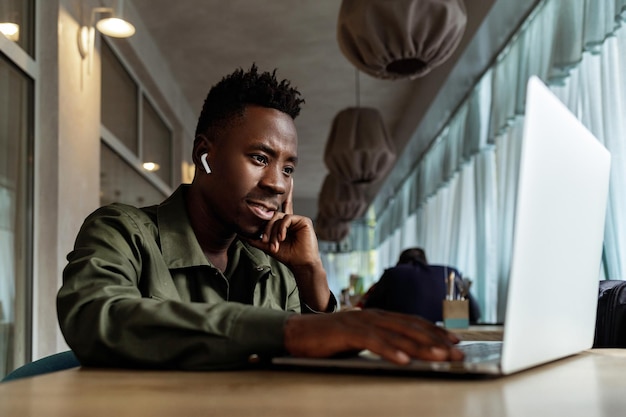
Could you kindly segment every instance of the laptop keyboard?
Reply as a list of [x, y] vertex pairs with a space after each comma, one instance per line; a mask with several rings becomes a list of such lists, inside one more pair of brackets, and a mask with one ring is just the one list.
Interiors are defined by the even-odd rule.
[[502, 344], [501, 342], [493, 342], [489, 343], [479, 342], [473, 343], [458, 344], [458, 348], [465, 353], [465, 362], [479, 362], [495, 360], [499, 358], [501, 354]]

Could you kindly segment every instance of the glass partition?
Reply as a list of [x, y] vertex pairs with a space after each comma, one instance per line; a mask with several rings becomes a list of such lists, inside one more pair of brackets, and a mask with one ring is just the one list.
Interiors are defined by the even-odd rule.
[[101, 205], [120, 201], [137, 207], [160, 202], [171, 192], [174, 180], [173, 161], [173, 137], [172, 130], [160, 110], [153, 102], [141, 81], [133, 72], [132, 67], [124, 63], [116, 48], [104, 40], [101, 45], [102, 59], [102, 85], [101, 112], [102, 134], [101, 159]]
[[163, 121], [154, 107], [144, 95], [142, 105], [142, 135], [143, 155], [142, 159], [144, 163], [150, 162], [156, 164], [155, 173], [169, 186], [173, 186], [172, 169], [173, 163], [172, 132]]
[[8, 58], [0, 53], [0, 378], [30, 356], [31, 305], [32, 297], [31, 285], [32, 281], [32, 228], [33, 194], [32, 190], [33, 168], [33, 80], [13, 65]]
[[142, 175], [122, 158], [113, 150], [103, 142], [101, 142], [101, 165], [100, 204], [104, 205], [115, 202], [119, 202], [139, 207], [160, 203], [167, 196], [160, 191]]
[[138, 98], [138, 88], [137, 84], [118, 59], [110, 47], [103, 40], [101, 44], [102, 64], [102, 72], [101, 89], [102, 93], [101, 108], [101, 116], [102, 124], [122, 143], [135, 155], [139, 156], [138, 123], [139, 119]]

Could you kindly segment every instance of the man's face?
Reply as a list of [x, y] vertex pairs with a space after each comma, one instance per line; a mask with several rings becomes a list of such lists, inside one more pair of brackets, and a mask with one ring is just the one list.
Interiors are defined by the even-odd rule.
[[280, 210], [292, 186], [292, 177], [297, 161], [297, 132], [292, 119], [289, 115], [274, 109], [257, 106], [247, 106], [245, 114], [223, 130], [219, 138], [214, 138], [214, 145], [209, 157], [212, 173], [205, 176], [205, 181], [210, 182], [205, 198], [210, 210], [224, 227], [244, 236], [257, 237], [277, 210]]

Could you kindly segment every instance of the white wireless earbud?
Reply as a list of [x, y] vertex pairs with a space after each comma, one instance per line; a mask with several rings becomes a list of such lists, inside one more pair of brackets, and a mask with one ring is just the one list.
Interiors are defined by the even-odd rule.
[[209, 174], [212, 172], [208, 164], [207, 159], [208, 155], [209, 154], [205, 153], [201, 155], [201, 162], [207, 174]]

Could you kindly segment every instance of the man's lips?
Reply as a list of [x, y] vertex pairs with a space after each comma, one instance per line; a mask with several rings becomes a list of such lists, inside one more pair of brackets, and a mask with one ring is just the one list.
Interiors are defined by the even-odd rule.
[[248, 205], [253, 213], [262, 220], [267, 221], [271, 220], [277, 210], [276, 206], [272, 206], [264, 204], [257, 202], [248, 201]]

